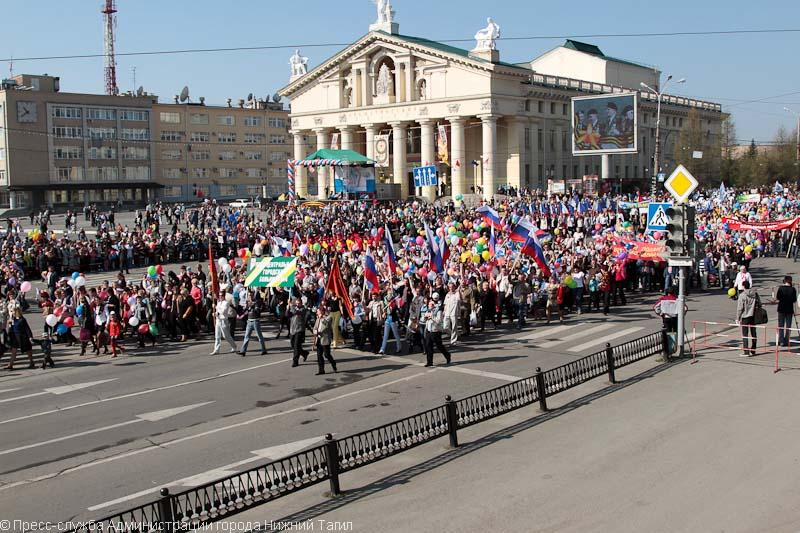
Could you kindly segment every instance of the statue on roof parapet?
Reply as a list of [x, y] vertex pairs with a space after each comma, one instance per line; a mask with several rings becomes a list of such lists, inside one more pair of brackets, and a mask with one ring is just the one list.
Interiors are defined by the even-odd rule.
[[490, 16], [487, 20], [487, 26], [476, 33], [474, 38], [476, 39], [477, 43], [474, 51], [488, 51], [497, 50], [496, 41], [500, 36], [500, 27]]

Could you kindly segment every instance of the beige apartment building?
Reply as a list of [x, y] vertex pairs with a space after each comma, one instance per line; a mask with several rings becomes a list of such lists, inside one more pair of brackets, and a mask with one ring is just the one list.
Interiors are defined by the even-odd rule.
[[281, 104], [261, 100], [239, 101], [235, 106], [205, 106], [203, 101], [159, 104], [157, 96], [145, 93], [114, 96], [60, 92], [60, 78], [51, 75], [23, 75], [1, 81], [0, 90], [0, 208], [34, 208], [46, 205], [61, 208], [122, 201], [131, 204], [142, 204], [157, 199], [173, 202], [209, 197], [225, 200], [243, 197], [278, 196], [286, 190], [286, 162], [289, 156], [287, 127], [288, 113]]

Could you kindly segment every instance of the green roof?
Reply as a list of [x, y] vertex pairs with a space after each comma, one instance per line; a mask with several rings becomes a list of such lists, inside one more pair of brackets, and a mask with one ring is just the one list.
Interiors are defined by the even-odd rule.
[[608, 56], [603, 53], [598, 46], [591, 44], [573, 40], [567, 39], [562, 47], [569, 49], [592, 55], [611, 61], [619, 63], [626, 64], [638, 67], [650, 69], [654, 67], [635, 62]]
[[[398, 38], [405, 41], [438, 50], [442, 52], [467, 58], [474, 60], [492, 64], [491, 62], [471, 54], [468, 50], [427, 39], [418, 37], [396, 34], [392, 34], [382, 31], [377, 31], [388, 36]], [[516, 64], [499, 61], [495, 64], [518, 69], [523, 68]]]
[[348, 165], [373, 164], [376, 162], [352, 150], [342, 150], [320, 149], [306, 157], [303, 161], [309, 161], [325, 159], [340, 161]]

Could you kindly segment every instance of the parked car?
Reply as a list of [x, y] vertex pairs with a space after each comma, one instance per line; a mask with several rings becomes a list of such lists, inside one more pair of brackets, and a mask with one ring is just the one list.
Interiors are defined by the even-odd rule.
[[251, 202], [249, 200], [245, 199], [237, 199], [232, 202], [230, 202], [229, 206], [235, 208], [240, 208], [242, 209], [247, 208], [251, 206]]

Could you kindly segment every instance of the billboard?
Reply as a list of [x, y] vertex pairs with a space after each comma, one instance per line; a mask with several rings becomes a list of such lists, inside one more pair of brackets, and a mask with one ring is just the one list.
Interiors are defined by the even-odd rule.
[[622, 153], [636, 153], [638, 149], [638, 136], [636, 135], [638, 123], [638, 108], [637, 93], [616, 93], [572, 98], [572, 155], [592, 155]]
[[342, 166], [337, 166], [335, 169], [335, 193], [374, 193], [376, 192], [374, 167]]

